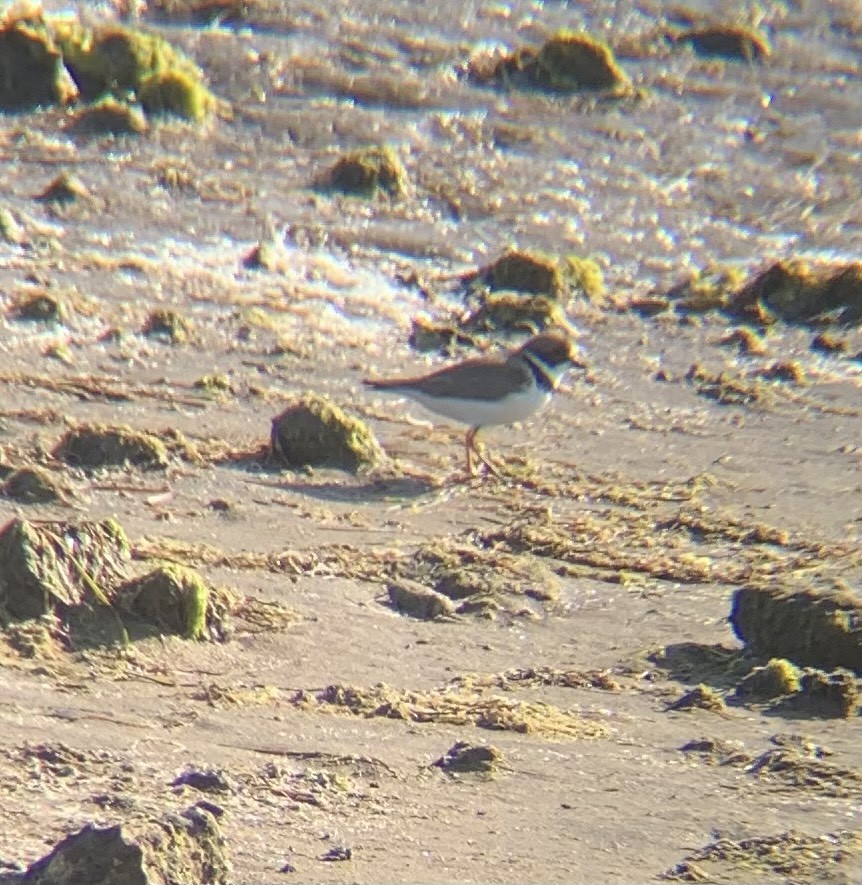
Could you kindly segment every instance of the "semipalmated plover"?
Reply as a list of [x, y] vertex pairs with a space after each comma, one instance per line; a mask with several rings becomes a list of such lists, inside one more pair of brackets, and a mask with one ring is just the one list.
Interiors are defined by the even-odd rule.
[[476, 358], [457, 363], [423, 376], [386, 380], [367, 379], [364, 383], [371, 388], [412, 398], [428, 410], [469, 426], [465, 441], [467, 472], [473, 475], [473, 453], [495, 474], [495, 469], [483, 456], [476, 445], [476, 437], [481, 427], [510, 424], [525, 419], [547, 404], [568, 368], [575, 366], [584, 367], [569, 336], [562, 332], [550, 331], [535, 336], [504, 358]]

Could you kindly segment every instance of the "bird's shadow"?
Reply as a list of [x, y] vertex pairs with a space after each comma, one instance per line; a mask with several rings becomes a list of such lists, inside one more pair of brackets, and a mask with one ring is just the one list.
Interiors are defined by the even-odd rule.
[[347, 474], [331, 478], [317, 473], [287, 472], [280, 469], [258, 470], [255, 475], [246, 478], [246, 482], [273, 491], [292, 492], [322, 501], [344, 503], [367, 503], [412, 500], [432, 494], [441, 488], [440, 481], [431, 476], [418, 475], [372, 476], [355, 478]]
[[426, 495], [438, 489], [439, 484], [429, 477], [405, 476], [401, 477], [375, 478], [356, 484], [346, 483], [338, 480], [317, 482], [295, 480], [278, 484], [280, 488], [296, 492], [323, 501], [344, 503], [359, 502], [367, 503], [381, 501], [415, 499]]

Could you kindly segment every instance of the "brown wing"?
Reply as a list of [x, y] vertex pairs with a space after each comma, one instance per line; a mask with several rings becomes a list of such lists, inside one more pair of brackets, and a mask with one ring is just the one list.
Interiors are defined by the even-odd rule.
[[395, 391], [399, 390], [420, 392], [432, 397], [455, 396], [480, 400], [494, 400], [503, 393], [512, 390], [521, 390], [530, 386], [532, 378], [529, 368], [521, 361], [493, 362], [482, 359], [475, 359], [441, 369], [428, 375], [411, 378], [364, 382], [376, 389]]

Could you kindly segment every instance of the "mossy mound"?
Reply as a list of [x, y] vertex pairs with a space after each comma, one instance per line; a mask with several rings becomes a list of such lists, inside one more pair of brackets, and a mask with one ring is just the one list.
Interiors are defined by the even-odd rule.
[[106, 425], [92, 424], [70, 429], [62, 438], [52, 453], [54, 457], [72, 465], [88, 468], [133, 465], [156, 469], [165, 468], [168, 463], [168, 453], [164, 443], [157, 436], [122, 425]]
[[492, 293], [506, 291], [541, 296], [559, 300], [578, 295], [594, 302], [600, 302], [603, 295], [603, 282], [601, 270], [594, 261], [573, 256], [558, 258], [540, 252], [510, 248], [494, 261], [483, 267], [465, 274], [461, 278], [468, 295], [485, 290]]
[[[66, 66], [85, 100], [97, 99], [107, 93], [119, 96], [129, 92], [141, 99], [140, 93], [152, 77], [180, 76], [198, 92], [198, 102], [212, 109], [215, 101], [204, 85], [201, 71], [189, 58], [161, 37], [136, 29], [109, 24], [95, 29], [86, 28], [75, 22], [59, 20], [53, 24], [55, 39], [62, 52]], [[167, 109], [184, 116], [182, 105]]]
[[200, 377], [194, 383], [194, 387], [197, 389], [214, 396], [220, 396], [234, 393], [234, 389], [229, 377], [218, 372], [214, 372]]
[[192, 334], [192, 326], [179, 312], [169, 309], [161, 308], [153, 311], [148, 315], [141, 328], [142, 333], [149, 337], [158, 337], [167, 339], [174, 344], [182, 344], [187, 342]]
[[229, 26], [248, 21], [255, 6], [260, 5], [253, 0], [154, 0], [147, 5], [155, 15], [175, 22], [179, 21], [200, 25], [210, 25]]
[[689, 711], [697, 709], [703, 709], [711, 712], [722, 713], [726, 711], [726, 706], [720, 694], [705, 684], [701, 683], [667, 706], [667, 711]]
[[458, 741], [441, 757], [432, 764], [451, 774], [472, 773], [493, 774], [499, 767], [503, 759], [503, 754], [499, 749], [491, 745], [475, 745], [467, 741]]
[[558, 93], [567, 93], [583, 91], [597, 91], [616, 96], [626, 95], [632, 92], [631, 81], [617, 62], [609, 45], [584, 33], [562, 30], [546, 41], [538, 51], [528, 48], [521, 48], [501, 59], [493, 70], [492, 79], [500, 84], [532, 88]]
[[512, 248], [506, 250], [500, 257], [483, 267], [464, 275], [462, 279], [469, 291], [481, 286], [492, 292], [508, 291], [559, 299], [578, 294], [592, 301], [600, 300], [604, 290], [601, 268], [591, 259], [568, 256], [560, 259], [544, 253]]
[[849, 593], [832, 593], [782, 588], [742, 587], [735, 593], [730, 620], [736, 635], [756, 653], [768, 657], [785, 658], [800, 666], [816, 667], [826, 671], [844, 667], [862, 675], [862, 600]]
[[740, 681], [735, 690], [734, 695], [735, 699], [743, 700], [762, 701], [770, 700], [799, 692], [801, 670], [786, 659], [773, 658], [764, 666], [756, 667]]
[[799, 387], [806, 386], [808, 381], [805, 369], [801, 363], [795, 360], [779, 360], [757, 369], [754, 373], [754, 377], [770, 381], [779, 381], [786, 382]]
[[51, 181], [44, 191], [38, 194], [35, 199], [45, 204], [69, 204], [81, 200], [92, 200], [92, 194], [79, 178], [72, 174], [64, 172]]
[[862, 704], [862, 699], [858, 682], [854, 674], [848, 670], [840, 668], [828, 673], [814, 668], [806, 668], [799, 681], [798, 691], [773, 706], [772, 710], [785, 714], [799, 716], [823, 718], [849, 718], [856, 714]]
[[608, 45], [585, 34], [567, 31], [561, 31], [549, 39], [541, 48], [535, 60], [535, 65], [530, 75], [537, 86], [554, 91], [595, 90], [619, 90], [630, 85], [629, 78], [617, 63]]
[[323, 188], [338, 191], [344, 194], [371, 198], [379, 191], [393, 197], [401, 196], [406, 191], [406, 172], [392, 149], [386, 146], [365, 148], [345, 154], [334, 165], [320, 180], [320, 184]]
[[75, 113], [67, 129], [75, 135], [104, 136], [138, 135], [145, 133], [149, 128], [146, 118], [140, 108], [123, 101], [108, 96], [94, 104], [87, 106]]
[[558, 261], [552, 257], [538, 253], [513, 249], [509, 249], [495, 261], [479, 270], [479, 277], [491, 291], [509, 290], [531, 294], [558, 297], [563, 294], [565, 286], [562, 270]]
[[701, 269], [690, 272], [687, 277], [676, 284], [666, 293], [666, 297], [672, 301], [676, 310], [682, 313], [704, 313], [714, 310], [722, 310], [727, 306], [744, 279], [744, 272], [734, 267], [709, 265]]
[[28, 237], [26, 229], [19, 219], [21, 217], [4, 206], [0, 206], [0, 241], [4, 242], [10, 245], [22, 246], [28, 242]]
[[545, 296], [526, 296], [515, 293], [490, 294], [482, 300], [481, 304], [464, 318], [461, 325], [467, 333], [512, 332], [524, 331], [534, 334], [552, 327], [566, 326], [566, 320], [559, 303]]
[[696, 313], [718, 310], [733, 320], [745, 322], [757, 327], [765, 327], [780, 321], [812, 326], [823, 326], [831, 324], [856, 325], [862, 322], [862, 262], [811, 262], [799, 259], [779, 260], [745, 281], [739, 269], [709, 267], [693, 273], [666, 293], [679, 312]]
[[33, 523], [20, 519], [13, 519], [0, 532], [0, 616], [4, 619], [24, 620], [52, 613], [56, 607], [72, 608], [96, 602], [102, 605], [108, 604], [112, 587], [125, 576], [126, 565], [130, 557], [129, 543], [121, 527], [114, 521], [70, 523]]
[[388, 602], [393, 609], [403, 614], [423, 620], [431, 620], [439, 618], [452, 617], [455, 613], [455, 607], [451, 600], [445, 595], [414, 581], [407, 579], [390, 582], [387, 586]]
[[739, 25], [715, 25], [688, 29], [675, 36], [675, 41], [688, 43], [698, 55], [710, 57], [720, 57], [731, 60], [761, 61], [771, 55], [771, 48], [765, 37], [754, 29]]
[[730, 331], [720, 339], [717, 343], [722, 346], [737, 346], [740, 352], [747, 356], [763, 356], [767, 353], [767, 349], [764, 340], [757, 332], [752, 329], [742, 326], [734, 329]]
[[740, 840], [721, 838], [703, 848], [688, 854], [685, 859], [659, 877], [665, 881], [699, 883], [710, 882], [723, 883], [746, 882], [807, 882], [852, 881], [858, 868], [858, 859], [862, 846], [862, 835], [856, 832], [844, 830], [819, 836], [811, 836], [790, 830], [773, 836], [757, 836]]
[[92, 29], [68, 18], [44, 16], [40, 10], [25, 7], [8, 13], [0, 22], [0, 110], [23, 110], [43, 105], [64, 104], [79, 96], [84, 101], [99, 100], [111, 95], [121, 100], [133, 95], [149, 113], [170, 112], [186, 119], [200, 121], [217, 108], [217, 101], [204, 84], [202, 72], [191, 60], [161, 37], [137, 29], [111, 24]]
[[224, 640], [231, 634], [230, 615], [235, 611], [248, 622], [263, 628], [277, 629], [296, 620], [293, 612], [283, 612], [251, 600], [239, 600], [226, 589], [210, 589], [196, 571], [176, 564], [163, 564], [140, 578], [128, 577], [129, 543], [120, 526], [113, 519], [100, 522], [28, 522], [17, 518], [0, 530], [0, 623], [51, 618], [47, 633], [57, 636], [62, 644], [100, 644], [130, 641], [122, 615], [126, 611], [148, 626], [142, 635], [149, 635], [152, 629], [190, 639]]
[[212, 593], [198, 572], [190, 568], [174, 564], [165, 564], [141, 577], [126, 582], [117, 592], [118, 603], [124, 608], [164, 633], [178, 635], [186, 639], [222, 638], [230, 634], [227, 606], [219, 604], [217, 597]]
[[251, 270], [263, 270], [275, 273], [282, 273], [289, 269], [290, 265], [289, 254], [282, 241], [274, 239], [267, 239], [259, 242], [245, 255], [242, 261], [242, 267]]
[[40, 106], [63, 105], [74, 99], [79, 92], [63, 64], [63, 56], [40, 10], [13, 5], [0, 19], [0, 111], [26, 111]]
[[844, 354], [848, 352], [849, 348], [848, 340], [844, 339], [828, 332], [824, 332], [814, 335], [810, 343], [811, 350], [826, 354]]
[[584, 299], [594, 304], [602, 304], [604, 287], [601, 270], [594, 261], [574, 256], [554, 257], [541, 252], [509, 248], [489, 264], [460, 275], [458, 279], [460, 293], [467, 303], [468, 310], [455, 317], [451, 316], [437, 323], [415, 319], [410, 344], [420, 350], [451, 351], [457, 344], [472, 347], [487, 346], [487, 337], [520, 332], [534, 334], [553, 328], [566, 329], [571, 335], [575, 332], [565, 310], [576, 299]]
[[209, 91], [203, 87], [198, 77], [189, 71], [170, 69], [152, 73], [141, 81], [137, 93], [141, 105], [148, 115], [170, 114], [195, 122], [200, 122], [207, 118], [214, 109], [215, 100]]
[[821, 325], [831, 323], [851, 325], [862, 322], [862, 263], [813, 263], [796, 259], [778, 261], [754, 277], [734, 294], [724, 310], [731, 316], [747, 320], [759, 325], [768, 325], [779, 320], [800, 324]]
[[451, 353], [456, 347], [461, 346], [475, 347], [478, 339], [458, 328], [455, 324], [443, 322], [437, 323], [420, 317], [412, 320], [411, 331], [408, 341], [409, 345], [420, 352], [436, 352]]
[[685, 381], [693, 386], [698, 394], [723, 405], [747, 405], [758, 401], [763, 395], [763, 383], [755, 379], [748, 379], [729, 371], [714, 372], [696, 362], [689, 369], [684, 377]]
[[215, 816], [197, 804], [178, 814], [170, 813], [161, 818], [151, 818], [102, 828], [90, 824], [59, 842], [49, 854], [33, 863], [20, 878], [21, 885], [76, 885], [84, 882], [105, 885], [109, 883], [204, 882], [222, 885], [230, 881], [230, 868], [224, 840]]
[[21, 321], [62, 323], [64, 318], [64, 310], [62, 302], [45, 291], [40, 290], [35, 292], [26, 292], [16, 299], [10, 311], [11, 318]]
[[12, 472], [0, 486], [0, 493], [6, 497], [21, 503], [32, 504], [66, 502], [69, 497], [69, 491], [52, 473], [38, 466], [26, 466]]
[[376, 439], [368, 427], [361, 420], [348, 415], [328, 398], [314, 394], [307, 394], [294, 402], [272, 420], [271, 439], [271, 452], [289, 468], [314, 467], [331, 467], [356, 473], [373, 467], [381, 460], [383, 453]]

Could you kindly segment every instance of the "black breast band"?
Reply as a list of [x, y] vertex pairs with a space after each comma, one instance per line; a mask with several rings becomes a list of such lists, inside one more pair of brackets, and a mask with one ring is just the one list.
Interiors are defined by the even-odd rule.
[[540, 360], [527, 353], [520, 354], [527, 364], [532, 374], [539, 389], [549, 392], [554, 391], [554, 384], [546, 369]]

